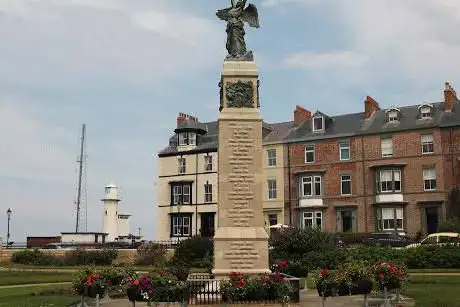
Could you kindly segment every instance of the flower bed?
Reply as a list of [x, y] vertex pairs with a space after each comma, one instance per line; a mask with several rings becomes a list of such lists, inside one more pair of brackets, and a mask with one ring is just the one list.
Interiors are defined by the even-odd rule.
[[325, 268], [321, 269], [315, 278], [315, 282], [318, 293], [318, 295], [324, 297], [349, 295], [368, 294], [371, 292], [375, 284], [377, 289], [381, 291], [395, 289], [400, 289], [406, 281], [407, 274], [404, 266], [398, 266], [392, 263], [378, 263], [372, 266], [365, 262], [357, 262], [355, 263], [347, 263], [340, 266], [332, 272]]
[[257, 275], [250, 276], [242, 273], [234, 272], [229, 275], [229, 281], [222, 281], [220, 287], [220, 292], [222, 296], [222, 301], [230, 303], [241, 302], [267, 301], [283, 303], [288, 303], [294, 290], [290, 282], [286, 279], [285, 275], [280, 273]]

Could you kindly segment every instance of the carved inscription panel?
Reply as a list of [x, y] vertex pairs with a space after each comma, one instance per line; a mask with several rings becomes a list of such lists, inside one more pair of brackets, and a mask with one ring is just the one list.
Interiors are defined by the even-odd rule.
[[253, 127], [242, 123], [230, 123], [229, 128], [231, 131], [231, 136], [228, 141], [231, 151], [228, 157], [228, 162], [231, 166], [231, 172], [228, 176], [228, 180], [231, 184], [231, 188], [228, 196], [233, 206], [229, 211], [228, 218], [231, 220], [234, 227], [247, 227], [251, 226], [249, 222], [254, 216], [254, 210], [250, 208], [250, 203], [254, 196], [254, 191], [253, 187], [255, 179], [254, 173], [251, 174], [249, 169], [254, 159], [252, 155], [253, 140], [252, 139]]
[[234, 270], [243, 269], [252, 269], [254, 266], [254, 262], [259, 258], [259, 254], [254, 245], [254, 242], [250, 241], [233, 241], [229, 242], [229, 248], [224, 254], [224, 259], [230, 261], [230, 268]]

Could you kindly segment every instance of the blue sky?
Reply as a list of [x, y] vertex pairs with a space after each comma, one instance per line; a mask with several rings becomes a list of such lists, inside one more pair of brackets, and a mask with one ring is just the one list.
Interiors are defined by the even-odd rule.
[[[12, 239], [18, 242], [28, 236], [53, 235], [74, 229], [74, 200], [76, 189], [80, 125], [87, 123], [87, 177], [88, 231], [101, 231], [103, 186], [112, 181], [122, 187], [121, 211], [131, 213], [133, 231], [140, 227], [147, 238], [154, 238], [156, 214], [155, 207], [156, 153], [165, 146], [179, 112], [191, 113], [203, 121], [216, 119], [218, 111], [218, 82], [225, 52], [225, 23], [215, 17], [215, 10], [228, 6], [229, 0], [1, 0], [0, 5], [0, 137], [0, 237], [6, 233], [6, 208], [12, 208]], [[262, 114], [267, 122], [290, 120], [296, 104], [331, 114], [363, 111], [363, 98], [370, 94], [383, 106], [416, 104], [425, 101], [439, 101], [442, 97], [443, 82], [449, 81], [460, 89], [460, 35], [460, 2], [456, 0], [251, 0], [258, 6], [262, 28], [247, 30], [247, 44], [254, 52], [260, 70]]]

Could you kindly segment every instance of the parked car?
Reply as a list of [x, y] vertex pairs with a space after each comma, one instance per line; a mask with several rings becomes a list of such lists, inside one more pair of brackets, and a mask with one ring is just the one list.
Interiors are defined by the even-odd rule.
[[379, 233], [373, 233], [363, 238], [363, 244], [368, 245], [386, 246], [391, 247], [404, 247], [414, 242], [413, 240], [406, 236], [401, 235], [397, 233], [391, 232], [383, 232]]
[[407, 248], [411, 248], [420, 246], [425, 245], [460, 245], [460, 233], [448, 232], [443, 232], [441, 233], [434, 233], [429, 235], [423, 239], [419, 242], [408, 245]]

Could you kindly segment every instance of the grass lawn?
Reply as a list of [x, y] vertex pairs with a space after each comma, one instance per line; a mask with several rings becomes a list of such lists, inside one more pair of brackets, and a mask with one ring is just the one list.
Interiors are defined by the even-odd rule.
[[[23, 288], [18, 288], [0, 289], [0, 307], [34, 307], [57, 306], [66, 307], [79, 301], [79, 298], [70, 294], [70, 287], [61, 285], [62, 286], [39, 286]], [[60, 291], [58, 290], [64, 291], [69, 294], [62, 295], [60, 296], [51, 294], [51, 291]]]
[[460, 276], [409, 276], [409, 283], [407, 287], [406, 295], [414, 299], [417, 307], [460, 307]]
[[65, 272], [31, 272], [9, 271], [0, 271], [0, 286], [9, 285], [31, 284], [40, 283], [68, 282], [73, 280], [73, 273]]

